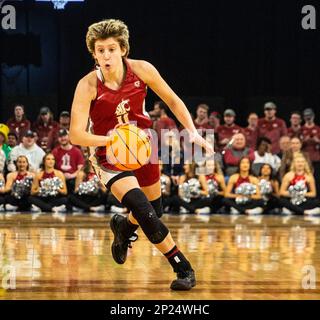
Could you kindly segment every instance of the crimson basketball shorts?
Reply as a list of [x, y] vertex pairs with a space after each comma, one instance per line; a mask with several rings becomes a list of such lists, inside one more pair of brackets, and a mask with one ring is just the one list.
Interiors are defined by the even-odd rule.
[[160, 177], [160, 171], [159, 164], [149, 163], [146, 164], [140, 168], [136, 170], [132, 171], [113, 171], [104, 167], [104, 166], [97, 163], [92, 162], [92, 165], [97, 175], [102, 183], [109, 189], [110, 189], [112, 183], [121, 178], [128, 176], [135, 176], [137, 179], [140, 187], [144, 187], [152, 185], [159, 181]]

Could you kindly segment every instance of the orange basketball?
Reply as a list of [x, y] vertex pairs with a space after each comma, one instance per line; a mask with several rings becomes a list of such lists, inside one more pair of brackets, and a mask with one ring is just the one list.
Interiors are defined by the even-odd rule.
[[115, 128], [110, 135], [111, 139], [106, 146], [106, 156], [109, 163], [120, 169], [124, 171], [129, 171], [138, 169], [142, 166], [147, 163], [150, 157], [151, 153], [151, 145], [150, 140], [146, 133], [143, 130], [132, 124], [125, 124]]

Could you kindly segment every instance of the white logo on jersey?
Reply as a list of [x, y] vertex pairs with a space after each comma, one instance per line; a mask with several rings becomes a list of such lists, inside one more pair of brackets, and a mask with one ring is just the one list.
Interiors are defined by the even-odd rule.
[[62, 158], [61, 170], [66, 171], [70, 169], [71, 169], [70, 160], [70, 156], [67, 152]]
[[115, 114], [117, 117], [119, 125], [120, 124], [127, 123], [129, 122], [128, 113], [130, 110], [129, 99], [125, 100], [122, 100], [118, 105], [116, 109]]
[[140, 81], [137, 81], [134, 83], [135, 87], [138, 87], [136, 88], [140, 87]]

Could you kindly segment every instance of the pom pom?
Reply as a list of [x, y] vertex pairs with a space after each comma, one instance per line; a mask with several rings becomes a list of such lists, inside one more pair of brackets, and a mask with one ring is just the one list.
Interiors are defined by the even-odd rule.
[[240, 185], [235, 189], [235, 193], [242, 196], [243, 197], [238, 197], [235, 199], [237, 204], [244, 204], [249, 202], [250, 200], [250, 196], [256, 194], [257, 190], [256, 186], [250, 183], [246, 183], [246, 182]]

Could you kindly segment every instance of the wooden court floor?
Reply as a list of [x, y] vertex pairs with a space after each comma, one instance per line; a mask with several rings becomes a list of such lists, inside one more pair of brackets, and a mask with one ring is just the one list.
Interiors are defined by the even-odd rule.
[[[169, 288], [171, 281], [175, 276], [166, 260], [147, 240], [143, 234], [139, 231], [139, 239], [130, 250], [127, 262], [121, 266], [116, 264], [112, 259], [110, 249], [112, 234], [109, 228], [110, 215], [94, 216], [54, 216], [50, 214], [38, 216], [15, 214], [8, 215], [0, 214], [0, 279], [0, 299], [202, 299], [320, 299], [320, 218], [267, 216], [259, 217], [235, 216], [181, 216], [165, 215], [163, 219], [170, 229], [180, 248], [193, 264], [197, 277], [197, 286], [189, 292], [172, 292]], [[315, 282], [310, 286], [309, 276], [315, 274]]]

